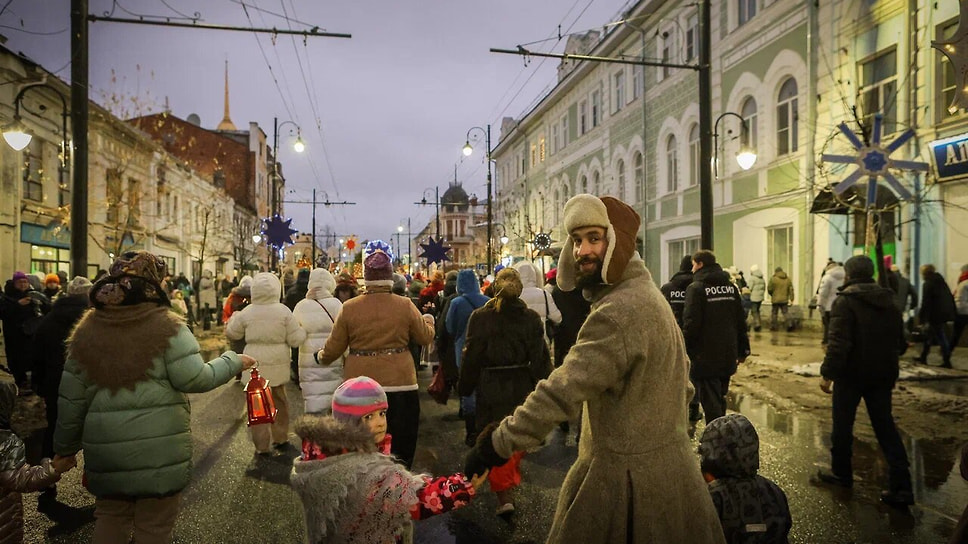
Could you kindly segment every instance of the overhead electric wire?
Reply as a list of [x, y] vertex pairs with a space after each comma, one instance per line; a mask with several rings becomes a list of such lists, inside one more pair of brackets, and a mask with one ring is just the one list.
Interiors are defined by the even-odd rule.
[[[543, 65], [547, 58], [541, 58], [536, 67], [503, 109], [497, 116], [492, 116], [492, 118], [500, 119], [505, 114], [512, 104]], [[558, 34], [558, 42], [564, 36], [568, 36], [571, 30], [582, 16], [594, 2], [596, 0], [589, 0], [585, 6], [566, 30], [563, 34]], [[574, 4], [562, 19], [561, 23], [567, 18], [574, 6]], [[578, 0], [574, 3], [577, 5]]]
[[[296, 42], [295, 37], [291, 37], [294, 51], [299, 69], [304, 85], [312, 112], [314, 116], [314, 122], [320, 142], [321, 151], [329, 173], [331, 182], [338, 198], [340, 197], [339, 191], [326, 148], [321, 125], [321, 117], [315, 97], [316, 91], [314, 84], [311, 86], [305, 72]], [[315, 164], [311, 162], [317, 185], [322, 189], [321, 179], [316, 169]], [[288, 21], [288, 13], [285, 6], [285, 0], [281, 0], [283, 11]], [[306, 64], [310, 66], [310, 57], [307, 50], [306, 55]], [[295, 7], [292, 3], [293, 14], [295, 15]], [[304, 48], [306, 48], [305, 40], [304, 42]]]
[[[274, 84], [279, 94], [288, 116], [292, 117], [292, 113], [289, 107], [274, 71], [257, 34], [253, 34]], [[243, 3], [242, 7], [250, 24], [254, 27], [254, 23], [253, 23], [245, 5]]]

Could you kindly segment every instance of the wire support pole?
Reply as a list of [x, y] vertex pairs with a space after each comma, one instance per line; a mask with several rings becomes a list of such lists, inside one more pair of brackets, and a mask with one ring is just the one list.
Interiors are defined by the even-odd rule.
[[636, 59], [627, 59], [586, 55], [564, 54], [545, 53], [535, 52], [520, 47], [515, 50], [496, 48], [490, 48], [489, 51], [495, 53], [510, 54], [522, 56], [528, 56], [552, 58], [567, 60], [575, 60], [634, 65], [696, 70], [697, 71], [701, 69], [699, 65], [682, 64], [674, 63], [666, 63], [655, 61], [647, 61]]
[[181, 23], [168, 20], [156, 20], [106, 17], [89, 14], [86, 19], [91, 22], [106, 22], [182, 28], [250, 32], [280, 35], [294, 35], [308, 37], [353, 38], [351, 34], [320, 31], [318, 26], [308, 30], [295, 30], [271, 28], [259, 28], [199, 23]]

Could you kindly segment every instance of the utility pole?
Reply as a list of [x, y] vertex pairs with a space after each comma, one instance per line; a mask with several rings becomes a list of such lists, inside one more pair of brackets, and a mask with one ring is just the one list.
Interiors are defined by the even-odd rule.
[[713, 233], [713, 217], [712, 170], [716, 165], [712, 164], [711, 136], [713, 131], [712, 120], [711, 87], [711, 55], [710, 0], [702, 0], [700, 7], [700, 42], [698, 64], [698, 70], [700, 149], [700, 177], [699, 181], [700, 209], [701, 249], [713, 250], [714, 246]]
[[71, 76], [71, 121], [72, 125], [71, 138], [74, 142], [71, 203], [71, 240], [70, 244], [72, 276], [80, 276], [87, 277], [88, 247], [88, 81], [89, 74], [88, 63], [89, 56], [87, 19], [88, 0], [71, 0], [71, 47], [72, 51]]
[[327, 199], [324, 201], [317, 201], [316, 198], [317, 190], [313, 189], [312, 201], [283, 201], [280, 203], [291, 204], [312, 204], [312, 253], [311, 251], [313, 267], [316, 267], [316, 205], [321, 204], [325, 206], [338, 205], [338, 206], [347, 205], [354, 205], [357, 203], [344, 201], [338, 202], [332, 202]]

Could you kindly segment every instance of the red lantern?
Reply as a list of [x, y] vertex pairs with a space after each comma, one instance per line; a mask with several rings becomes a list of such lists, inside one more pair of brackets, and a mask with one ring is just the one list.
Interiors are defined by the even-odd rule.
[[248, 421], [247, 425], [250, 426], [274, 422], [277, 411], [275, 407], [268, 381], [260, 376], [257, 370], [252, 368], [250, 379], [245, 387]]

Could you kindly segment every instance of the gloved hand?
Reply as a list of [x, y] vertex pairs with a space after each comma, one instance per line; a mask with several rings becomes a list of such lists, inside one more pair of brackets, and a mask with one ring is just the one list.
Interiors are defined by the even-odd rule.
[[465, 455], [465, 464], [464, 473], [469, 477], [484, 474], [485, 471], [493, 467], [503, 465], [508, 462], [508, 458], [501, 457], [494, 449], [492, 439], [492, 434], [497, 427], [497, 423], [491, 423], [485, 427], [479, 435], [475, 446]]

